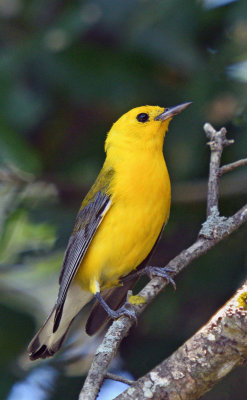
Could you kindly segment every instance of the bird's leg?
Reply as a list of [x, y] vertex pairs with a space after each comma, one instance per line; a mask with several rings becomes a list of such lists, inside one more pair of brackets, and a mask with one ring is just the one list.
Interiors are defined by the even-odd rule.
[[126, 276], [121, 278], [120, 282], [124, 284], [126, 282], [135, 277], [139, 277], [145, 275], [149, 275], [147, 276], [151, 279], [157, 276], [161, 277], [165, 279], [170, 283], [171, 283], [175, 290], [176, 286], [175, 282], [169, 273], [174, 272], [172, 269], [161, 267], [150, 266], [146, 266], [138, 271], [135, 271]]
[[111, 319], [117, 319], [120, 317], [124, 315], [129, 317], [130, 319], [134, 319], [135, 322], [137, 322], [137, 318], [134, 310], [129, 308], [132, 306], [128, 303], [126, 303], [121, 307], [117, 310], [112, 310], [105, 301], [101, 295], [98, 291], [95, 295], [95, 296], [101, 305], [107, 313]]

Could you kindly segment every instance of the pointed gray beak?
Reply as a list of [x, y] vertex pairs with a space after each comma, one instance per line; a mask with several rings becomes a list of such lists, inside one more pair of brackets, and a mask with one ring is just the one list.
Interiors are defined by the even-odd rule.
[[165, 111], [157, 116], [155, 119], [155, 120], [160, 121], [164, 121], [168, 119], [173, 117], [181, 112], [189, 106], [193, 102], [187, 102], [173, 107], [167, 108], [165, 108]]

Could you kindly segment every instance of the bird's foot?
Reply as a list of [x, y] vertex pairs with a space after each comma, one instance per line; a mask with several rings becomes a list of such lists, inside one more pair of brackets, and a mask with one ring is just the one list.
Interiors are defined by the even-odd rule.
[[137, 317], [135, 312], [130, 303], [126, 302], [123, 306], [118, 309], [119, 310], [114, 311], [115, 314], [114, 319], [116, 319], [124, 315], [125, 316], [129, 317], [131, 319], [137, 324]]
[[172, 283], [173, 288], [176, 289], [176, 284], [172, 277], [171, 277], [169, 273], [174, 272], [173, 270], [168, 268], [151, 266], [147, 266], [142, 270], [143, 274], [146, 274], [151, 279], [157, 276], [166, 279], [171, 285]]
[[132, 305], [127, 302], [121, 307], [117, 310], [115, 310], [111, 309], [102, 297], [98, 291], [95, 296], [99, 302], [105, 310], [111, 319], [117, 319], [124, 315], [135, 321], [137, 324], [137, 317], [135, 312], [133, 308], [132, 309]]

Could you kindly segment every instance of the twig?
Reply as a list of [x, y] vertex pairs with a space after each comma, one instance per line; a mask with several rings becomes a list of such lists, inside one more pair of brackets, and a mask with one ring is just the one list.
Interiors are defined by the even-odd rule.
[[[224, 147], [234, 142], [226, 139], [226, 131], [223, 127], [219, 132], [215, 131], [210, 124], [205, 124], [204, 129], [207, 135], [210, 139], [210, 144], [211, 153], [207, 204], [208, 212], [208, 217], [206, 221], [203, 225], [197, 240], [188, 248], [183, 251], [166, 265], [167, 269], [174, 271], [169, 274], [174, 277], [195, 259], [204, 254], [213, 247], [220, 241], [240, 227], [243, 223], [247, 221], [247, 204], [231, 217], [228, 218], [219, 216], [218, 203], [219, 171], [221, 155]], [[115, 355], [122, 340], [128, 333], [133, 321], [126, 317], [123, 317], [113, 322], [97, 350], [83, 387], [80, 394], [79, 400], [95, 400], [105, 377], [110, 363]], [[157, 295], [162, 290], [166, 287], [168, 283], [160, 277], [156, 277], [149, 282], [141, 291], [138, 295], [145, 299], [145, 303], [137, 306], [132, 305], [138, 317], [144, 311], [147, 306]]]
[[219, 176], [223, 176], [222, 175], [231, 171], [237, 168], [238, 167], [247, 165], [247, 157], [246, 159], [242, 159], [232, 163], [226, 165], [221, 167], [219, 170]]
[[112, 373], [108, 372], [107, 374], [106, 372], [105, 379], [109, 379], [124, 383], [130, 386], [131, 385], [136, 381], [134, 381], [129, 379]]
[[210, 321], [169, 357], [147, 374], [134, 383], [131, 387], [115, 398], [117, 400], [143, 400], [147, 399], [186, 400], [190, 400], [197, 399], [214, 386], [217, 382], [238, 365], [240, 365], [247, 361], [247, 280], [242, 288], [236, 292], [234, 296], [212, 317]]

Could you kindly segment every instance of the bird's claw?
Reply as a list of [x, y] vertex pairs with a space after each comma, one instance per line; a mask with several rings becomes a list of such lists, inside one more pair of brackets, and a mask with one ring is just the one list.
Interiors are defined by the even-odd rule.
[[171, 277], [169, 273], [174, 271], [168, 268], [160, 267], [148, 266], [145, 268], [145, 272], [149, 277], [151, 279], [157, 276], [166, 279], [173, 287], [175, 291], [176, 288], [176, 284], [172, 277]]
[[105, 310], [110, 318], [114, 320], [119, 318], [124, 315], [135, 321], [137, 324], [137, 317], [135, 311], [130, 303], [127, 302], [121, 307], [117, 310], [115, 310], [111, 309], [102, 297], [99, 291], [95, 295], [99, 302]]
[[117, 310], [116, 311], [112, 310], [113, 312], [111, 318], [113, 319], [117, 319], [121, 317], [122, 316], [126, 316], [133, 320], [134, 320], [135, 323], [137, 323], [137, 318], [136, 314], [131, 305], [127, 302], [124, 305]]

